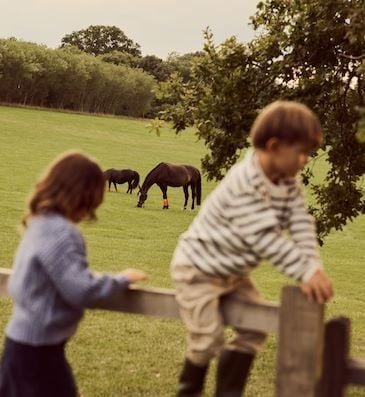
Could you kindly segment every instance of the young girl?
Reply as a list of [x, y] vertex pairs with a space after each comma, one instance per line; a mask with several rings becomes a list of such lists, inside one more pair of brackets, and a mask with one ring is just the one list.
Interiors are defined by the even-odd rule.
[[26, 229], [15, 256], [13, 272], [8, 285], [9, 292], [14, 301], [13, 313], [6, 329], [6, 340], [0, 370], [0, 397], [77, 397], [77, 390], [71, 370], [65, 357], [65, 344], [75, 332], [85, 308], [98, 308], [103, 301], [128, 288], [130, 283], [146, 279], [147, 275], [143, 271], [128, 269], [114, 277], [106, 275], [96, 276], [88, 270], [84, 240], [80, 232], [75, 225], [85, 218], [95, 219], [94, 212], [103, 199], [105, 181], [101, 170], [97, 163], [83, 154], [76, 152], [69, 152], [62, 155], [51, 164], [37, 184], [29, 200], [29, 209], [22, 222]]

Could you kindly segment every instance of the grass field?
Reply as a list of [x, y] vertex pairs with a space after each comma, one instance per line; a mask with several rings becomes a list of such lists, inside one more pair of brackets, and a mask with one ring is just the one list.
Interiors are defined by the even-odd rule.
[[[104, 168], [131, 168], [137, 170], [143, 179], [147, 172], [160, 161], [191, 164], [199, 167], [199, 160], [205, 152], [204, 144], [197, 142], [191, 129], [178, 137], [167, 127], [163, 128], [161, 138], [147, 130], [145, 121], [106, 117], [100, 117], [20, 108], [0, 107], [0, 152], [1, 158], [0, 183], [0, 267], [11, 267], [12, 257], [20, 238], [16, 228], [25, 207], [25, 199], [42, 169], [59, 153], [68, 149], [80, 149], [96, 157]], [[98, 311], [88, 311], [77, 333], [68, 345], [68, 356], [75, 373], [80, 390], [84, 397], [154, 396], [160, 397], [173, 396], [185, 349], [185, 331], [180, 322]], [[153, 186], [143, 209], [136, 208], [136, 194], [129, 195], [125, 193], [127, 186], [121, 185], [118, 193], [107, 192], [104, 203], [98, 212], [98, 222], [81, 226], [87, 241], [90, 266], [95, 271], [116, 272], [126, 267], [142, 268], [152, 276], [146, 285], [170, 288], [169, 262], [179, 234], [184, 231], [194, 218], [196, 211], [182, 211], [183, 197], [182, 189], [169, 189], [170, 209], [162, 212], [162, 199], [160, 190]], [[365, 218], [361, 217], [342, 231], [330, 234], [321, 252], [328, 272], [334, 282], [336, 295], [327, 308], [327, 316], [347, 315], [352, 321], [351, 351], [353, 355], [365, 357], [365, 290], [363, 285], [365, 273]], [[276, 338], [270, 337], [255, 366], [246, 395], [258, 397], [272, 397], [275, 372]], [[281, 287], [290, 281], [279, 274], [267, 264], [263, 265], [252, 275], [267, 299], [278, 301]], [[1, 338], [11, 311], [11, 301], [3, 299], [0, 303], [0, 334]], [[214, 373], [210, 371], [205, 396], [212, 396]], [[348, 396], [365, 396], [365, 389], [349, 388]], [[203, 181], [203, 199], [216, 184]], [[319, 162], [316, 171], [318, 178], [323, 175], [325, 164]]]

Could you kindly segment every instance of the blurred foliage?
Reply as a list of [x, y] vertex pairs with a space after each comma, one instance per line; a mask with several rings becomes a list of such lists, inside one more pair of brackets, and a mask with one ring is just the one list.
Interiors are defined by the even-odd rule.
[[310, 210], [316, 216], [320, 241], [332, 228], [341, 229], [346, 223], [364, 211], [365, 203], [361, 177], [365, 171], [365, 146], [356, 137], [360, 118], [358, 108], [364, 106], [364, 68], [362, 62], [365, 57], [365, 13], [364, 0], [309, 0], [304, 2], [299, 0], [286, 1], [278, 0], [269, 0], [259, 2], [256, 13], [252, 18], [252, 25], [260, 34], [248, 44], [239, 43], [235, 36], [216, 46], [209, 28], [205, 33], [204, 55], [194, 60], [190, 80], [186, 82], [175, 76], [160, 89], [160, 94], [167, 104], [161, 117], [172, 122], [177, 133], [194, 124], [198, 137], [204, 140], [209, 152], [202, 160], [202, 165], [209, 179], [220, 179], [239, 157], [243, 148], [249, 146], [248, 135], [253, 121], [261, 108], [276, 99], [296, 100], [305, 103], [319, 115], [324, 129], [325, 141], [323, 147], [329, 166], [328, 172], [322, 184], [313, 185], [310, 173], [305, 174], [305, 181], [311, 184], [316, 201]]
[[357, 135], [358, 140], [362, 143], [365, 143], [365, 108], [360, 108], [359, 111], [360, 115], [359, 126], [358, 130]]
[[161, 134], [161, 128], [163, 127], [164, 121], [157, 118], [151, 120], [149, 124], [146, 125], [146, 128], [148, 128], [150, 133], [153, 132], [155, 132], [157, 136], [160, 136]]

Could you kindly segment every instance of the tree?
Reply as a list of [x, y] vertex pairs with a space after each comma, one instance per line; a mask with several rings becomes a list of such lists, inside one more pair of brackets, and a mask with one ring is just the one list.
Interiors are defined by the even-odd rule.
[[88, 28], [73, 32], [63, 37], [61, 41], [61, 47], [74, 46], [85, 52], [94, 55], [99, 55], [108, 53], [116, 50], [128, 53], [134, 56], [141, 56], [140, 45], [134, 42], [126, 36], [122, 30], [115, 26], [90, 25]]
[[185, 83], [190, 79], [192, 68], [192, 66], [196, 60], [204, 55], [202, 51], [197, 51], [193, 53], [178, 54], [180, 53], [173, 52], [168, 55], [166, 62], [168, 65], [170, 70], [170, 74], [174, 73], [178, 73], [182, 78]]
[[359, 123], [359, 129], [357, 135], [359, 141], [365, 143], [365, 108], [362, 108], [359, 110], [361, 114], [361, 119]]
[[137, 66], [145, 71], [155, 77], [157, 81], [163, 81], [167, 80], [171, 73], [171, 70], [168, 64], [161, 59], [153, 55], [148, 55], [143, 57], [138, 60]]
[[[362, 107], [358, 109], [361, 117], [359, 122], [359, 126], [358, 130], [357, 137], [360, 142], [365, 143], [365, 107]], [[365, 61], [363, 61], [362, 66], [362, 70], [365, 75]]]
[[328, 172], [323, 182], [319, 184], [312, 183], [310, 168], [305, 171], [304, 180], [310, 181], [316, 201], [310, 209], [317, 219], [319, 235], [322, 239], [332, 228], [341, 229], [346, 222], [364, 212], [365, 202], [360, 179], [365, 171], [365, 146], [356, 137], [359, 120], [358, 106], [364, 107], [364, 70], [361, 63], [365, 56], [365, 8], [362, 0], [310, 0], [303, 2], [299, 0], [284, 1], [278, 0], [269, 0], [259, 3], [257, 13], [252, 19], [253, 26], [263, 33], [245, 46], [233, 37], [218, 47], [214, 45], [211, 33], [206, 31], [205, 56], [199, 59], [195, 64], [190, 82], [183, 84], [175, 94], [176, 102], [166, 109], [164, 117], [173, 121], [177, 132], [189, 125], [196, 125], [198, 136], [204, 140], [210, 152], [201, 162], [209, 178], [220, 179], [240, 155], [242, 149], [248, 145], [247, 136], [253, 120], [261, 108], [275, 99], [298, 100], [305, 103], [319, 115], [325, 131], [325, 144], [322, 149], [329, 166]]
[[120, 66], [122, 65], [134, 68], [137, 67], [140, 57], [134, 56], [129, 53], [115, 50], [112, 51], [101, 55], [98, 58], [105, 62], [114, 64]]
[[241, 150], [249, 145], [247, 139], [248, 132], [258, 109], [265, 105], [265, 100], [261, 96], [267, 91], [267, 87], [276, 79], [272, 75], [265, 76], [254, 64], [253, 57], [248, 46], [237, 42], [236, 38], [231, 38], [217, 48], [214, 44], [212, 34], [208, 29], [205, 34], [204, 56], [198, 57], [193, 63], [190, 81], [184, 82], [181, 76], [176, 74], [165, 84], [161, 85], [158, 95], [167, 103], [162, 117], [173, 122], [174, 127], [178, 133], [190, 125], [196, 125], [198, 137], [204, 140], [209, 152], [202, 160], [202, 166], [207, 175], [208, 179], [221, 179], [225, 173], [239, 158]]

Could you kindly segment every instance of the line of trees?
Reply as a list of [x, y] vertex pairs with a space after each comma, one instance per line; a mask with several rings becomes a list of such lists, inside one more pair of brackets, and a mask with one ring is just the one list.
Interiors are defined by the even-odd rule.
[[119, 114], [134, 116], [140, 116], [149, 111], [154, 97], [153, 90], [156, 83], [153, 77], [139, 69], [133, 69], [126, 66], [107, 63], [96, 57], [85, 53], [73, 47], [52, 50], [40, 45], [12, 39], [0, 39], [0, 101], [28, 105], [68, 109], [89, 112]]
[[189, 81], [191, 70], [191, 65], [194, 60], [203, 54], [202, 52], [189, 53], [181, 55], [172, 51], [165, 61], [154, 55], [150, 55], [142, 56], [139, 44], [128, 38], [124, 32], [116, 26], [90, 25], [88, 28], [79, 30], [66, 35], [61, 40], [61, 48], [66, 48], [75, 47], [82, 51], [95, 56], [99, 56], [103, 61], [114, 64], [127, 66], [133, 68], [139, 68], [152, 75], [158, 82], [165, 81], [170, 78], [172, 74], [177, 73], [182, 76], [183, 81]]
[[191, 77], [191, 64], [203, 54], [201, 52], [182, 54], [171, 53], [167, 59], [163, 60], [154, 55], [142, 56], [139, 44], [128, 38], [122, 30], [115, 26], [92, 25], [87, 28], [67, 34], [62, 38], [60, 47], [56, 50], [48, 49], [47, 47], [14, 39], [0, 39], [0, 101], [9, 103], [56, 108], [69, 109], [77, 111], [154, 117], [166, 106], [156, 95], [156, 87], [161, 83], [166, 81], [174, 75], [180, 75], [183, 81], [188, 81]]

